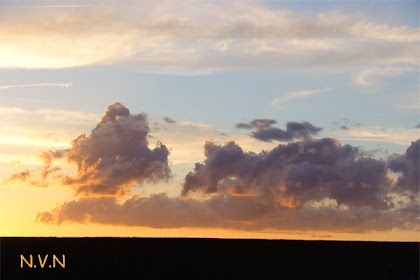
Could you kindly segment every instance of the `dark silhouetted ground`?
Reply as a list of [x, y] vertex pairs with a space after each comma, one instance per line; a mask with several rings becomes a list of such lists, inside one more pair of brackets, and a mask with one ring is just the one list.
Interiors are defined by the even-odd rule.
[[[1, 280], [14, 279], [204, 279], [237, 279], [241, 278], [252, 279], [400, 279], [415, 280], [419, 279], [419, 243], [393, 242], [362, 242], [254, 240], [164, 238], [1, 238]], [[62, 254], [65, 254], [65, 269], [57, 263], [55, 268], [50, 268], [53, 253], [62, 261]], [[38, 268], [29, 268], [26, 262], [21, 269], [21, 253], [29, 262], [29, 255], [33, 254], [33, 264]], [[44, 269], [39, 266], [38, 253], [43, 261], [48, 253]]]

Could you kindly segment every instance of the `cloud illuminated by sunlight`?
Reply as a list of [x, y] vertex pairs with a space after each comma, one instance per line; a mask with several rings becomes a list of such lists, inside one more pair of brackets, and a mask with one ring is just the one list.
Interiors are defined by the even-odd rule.
[[199, 5], [193, 1], [174, 2], [160, 1], [158, 6], [152, 2], [134, 1], [120, 5], [115, 1], [107, 1], [106, 4], [98, 3], [77, 9], [59, 9], [52, 13], [45, 9], [21, 9], [6, 7], [0, 11], [0, 68], [62, 68], [89, 65], [99, 65], [127, 63], [158, 71], [197, 69], [212, 71], [223, 68], [236, 68], [323, 64], [371, 62], [383, 64], [403, 63], [417, 64], [418, 43], [420, 39], [416, 28], [404, 26], [389, 26], [369, 21], [359, 15], [349, 15], [333, 12], [305, 15], [287, 10], [271, 10], [257, 3], [223, 2], [222, 6], [215, 2]]

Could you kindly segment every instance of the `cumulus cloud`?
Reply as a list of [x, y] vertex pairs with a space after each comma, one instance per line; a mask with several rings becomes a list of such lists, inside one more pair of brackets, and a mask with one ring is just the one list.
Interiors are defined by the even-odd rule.
[[256, 119], [248, 123], [240, 123], [236, 124], [236, 128], [249, 129], [255, 130], [251, 134], [251, 136], [259, 140], [269, 142], [273, 140], [282, 141], [290, 141], [295, 139], [304, 138], [308, 138], [312, 135], [317, 135], [318, 132], [322, 130], [322, 129], [315, 126], [308, 122], [287, 122], [286, 126], [286, 130], [284, 130], [271, 126], [277, 122], [271, 119]]
[[[170, 71], [182, 69], [190, 73], [215, 70], [253, 67], [323, 65], [346, 63], [364, 63], [393, 64], [398, 63], [417, 64], [418, 43], [419, 39], [417, 28], [404, 26], [392, 26], [367, 20], [367, 16], [331, 12], [303, 14], [289, 10], [270, 8], [258, 3], [224, 2], [213, 2], [200, 5], [195, 1], [185, 1], [181, 3], [168, 1], [159, 1], [158, 5], [152, 2], [136, 1], [125, 2], [123, 6], [115, 0], [95, 3], [90, 6], [74, 9], [56, 9], [53, 14], [46, 9], [17, 9], [6, 5], [0, 12], [0, 68], [59, 68], [98, 64], [130, 63], [158, 71]], [[70, 49], [66, 46], [84, 46]]]
[[[38, 213], [37, 220], [44, 223], [59, 223], [68, 222], [113, 224], [133, 226], [146, 226], [160, 228], [193, 227], [213, 227], [249, 230], [271, 229], [278, 230], [312, 230], [357, 232], [398, 229], [419, 230], [418, 191], [412, 187], [419, 183], [413, 179], [417, 161], [413, 158], [420, 145], [420, 140], [412, 143], [405, 155], [395, 156], [387, 161], [374, 159], [367, 156], [357, 148], [347, 145], [341, 145], [336, 139], [325, 138], [317, 140], [307, 140], [281, 145], [272, 150], [259, 153], [246, 152], [234, 142], [228, 142], [222, 145], [209, 141], [204, 144], [205, 162], [196, 163], [195, 170], [186, 176], [181, 196], [169, 197], [165, 194], [153, 194], [147, 197], [135, 195], [122, 202], [113, 197], [91, 197], [70, 201], [48, 212]], [[401, 175], [397, 180], [392, 179], [388, 172], [388, 167]]]
[[43, 151], [42, 157], [46, 166], [45, 176], [58, 169], [48, 169], [52, 161], [59, 158], [64, 158], [78, 166], [77, 176], [64, 176], [62, 182], [67, 185], [73, 186], [78, 194], [103, 194], [116, 195], [125, 193], [131, 186], [147, 181], [156, 182], [160, 180], [166, 180], [170, 178], [170, 169], [168, 165], [168, 158], [169, 152], [165, 145], [159, 142], [154, 149], [149, 149], [147, 139], [149, 128], [146, 114], [140, 114], [132, 115], [128, 109], [121, 102], [109, 105], [97, 126], [93, 129], [90, 135], [83, 134], [76, 138], [69, 149]]
[[395, 155], [390, 158], [388, 163], [390, 169], [396, 172], [400, 172], [401, 176], [398, 178], [397, 185], [402, 188], [407, 189], [414, 192], [419, 192], [420, 168], [419, 162], [420, 160], [420, 139], [411, 144], [404, 155]]
[[377, 205], [381, 207], [383, 202], [381, 195], [383, 188], [389, 185], [385, 163], [369, 158], [360, 158], [358, 149], [349, 145], [341, 146], [337, 140], [328, 138], [290, 143], [286, 145], [280, 145], [271, 151], [258, 154], [245, 152], [235, 142], [228, 142], [223, 145], [218, 145], [212, 142], [207, 142], [204, 146], [204, 153], [207, 159], [202, 163], [196, 163], [194, 172], [190, 172], [186, 177], [182, 192], [183, 196], [193, 192], [214, 193], [225, 191], [236, 194], [267, 195], [273, 198], [280, 197], [279, 203], [293, 207], [299, 206], [314, 198], [320, 199], [333, 198], [339, 203], [350, 203], [357, 204], [364, 200], [366, 205]]

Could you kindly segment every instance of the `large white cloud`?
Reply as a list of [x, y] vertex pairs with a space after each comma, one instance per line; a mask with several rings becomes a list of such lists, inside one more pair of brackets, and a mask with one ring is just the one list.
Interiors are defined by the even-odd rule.
[[372, 62], [377, 63], [418, 63], [418, 29], [405, 26], [390, 26], [373, 22], [361, 16], [348, 15], [332, 12], [308, 15], [281, 9], [270, 9], [261, 5], [225, 2], [182, 1], [151, 3], [136, 1], [120, 3], [113, 0], [91, 6], [69, 9], [24, 9], [6, 7], [0, 11], [0, 67], [37, 68], [56, 68], [71, 67], [95, 64], [131, 64], [159, 71], [185, 70], [207, 71], [230, 68], [258, 67], [321, 64], [360, 63]]

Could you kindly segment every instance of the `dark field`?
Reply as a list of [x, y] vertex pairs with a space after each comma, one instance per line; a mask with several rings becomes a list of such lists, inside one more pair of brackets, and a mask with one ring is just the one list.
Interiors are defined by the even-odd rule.
[[[229, 239], [141, 238], [1, 238], [1, 280], [14, 279], [201, 279], [205, 278], [220, 279], [395, 279], [419, 279], [419, 243], [376, 242], [297, 241], [275, 240], [233, 240]], [[21, 254], [27, 262], [23, 261], [21, 266]], [[30, 263], [30, 254], [34, 262]], [[65, 263], [62, 261], [65, 254]]]

